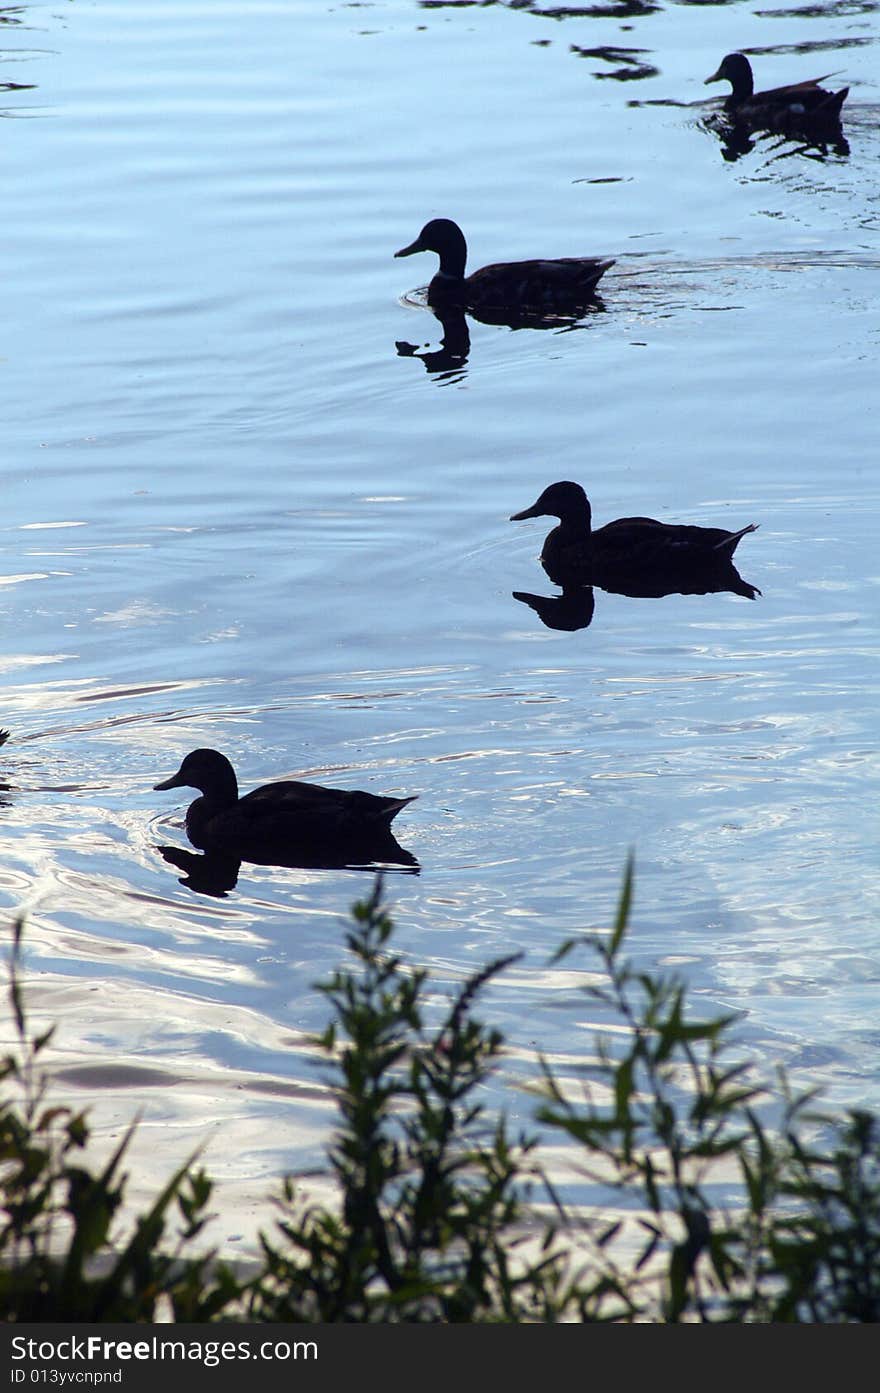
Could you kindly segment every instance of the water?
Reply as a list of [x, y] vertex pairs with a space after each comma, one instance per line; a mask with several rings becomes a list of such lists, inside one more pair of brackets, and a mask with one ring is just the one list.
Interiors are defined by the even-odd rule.
[[[231, 756], [244, 787], [287, 775], [418, 798], [394, 825], [421, 872], [388, 875], [400, 946], [432, 970], [440, 992], [497, 954], [526, 950], [486, 1003], [511, 1042], [510, 1072], [522, 1076], [535, 1047], [563, 1065], [590, 1041], [591, 1009], [579, 991], [589, 958], [546, 965], [563, 936], [609, 924], [629, 848], [638, 861], [632, 952], [647, 965], [677, 967], [708, 1008], [743, 1010], [742, 1038], [768, 1074], [779, 1061], [838, 1101], [880, 1105], [878, 867], [877, 330], [880, 133], [876, 4], [745, 11], [741, 5], [597, 7], [556, 16], [500, 6], [263, 4], [94, 5], [8, 11], [0, 79], [24, 85], [4, 92], [6, 225], [2, 615], [4, 770], [2, 905], [27, 912], [29, 999], [35, 1018], [58, 1020], [58, 1087], [91, 1109], [99, 1138], [114, 1138], [140, 1108], [134, 1187], [145, 1194], [199, 1143], [221, 1190], [215, 1243], [244, 1249], [269, 1213], [264, 1198], [283, 1169], [319, 1167], [332, 1113], [307, 1035], [327, 1018], [313, 983], [339, 963], [345, 910], [372, 882], [364, 873], [246, 866], [225, 898], [194, 893], [156, 847], [184, 847], [185, 792], [153, 793], [191, 747], [213, 744]], [[736, 553], [741, 574], [764, 593], [633, 599], [597, 590], [589, 626], [553, 630], [512, 593], [556, 594], [536, 561], [548, 523], [507, 521], [562, 477], [585, 484], [597, 524], [629, 513], [736, 528], [758, 522]], [[435, 258], [392, 259], [431, 216], [454, 216], [468, 236], [472, 265], [536, 255], [614, 255], [600, 308], [575, 327], [512, 330], [471, 320], [466, 358], [436, 359], [444, 332], [420, 295]], [[848, 156], [766, 140], [735, 161], [701, 124], [719, 90], [702, 85], [727, 50], [752, 49], [759, 87], [842, 69]]]

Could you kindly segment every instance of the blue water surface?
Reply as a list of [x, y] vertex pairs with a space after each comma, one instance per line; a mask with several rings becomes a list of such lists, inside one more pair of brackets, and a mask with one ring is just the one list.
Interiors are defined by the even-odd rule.
[[[548, 10], [389, 0], [360, 5], [100, 1], [7, 12], [0, 61], [6, 154], [3, 541], [0, 569], [4, 848], [0, 892], [7, 917], [25, 911], [29, 1003], [36, 1019], [58, 1020], [57, 1087], [92, 1105], [98, 1139], [112, 1137], [141, 1109], [134, 1184], [147, 1190], [200, 1143], [222, 1188], [216, 1243], [251, 1244], [281, 1170], [320, 1166], [333, 1115], [309, 1037], [329, 1011], [313, 984], [341, 961], [345, 911], [372, 883], [369, 872], [246, 866], [225, 897], [197, 894], [156, 848], [185, 844], [186, 792], [154, 793], [190, 748], [209, 744], [230, 755], [244, 788], [284, 775], [419, 799], [394, 824], [421, 870], [386, 877], [400, 947], [432, 971], [440, 996], [494, 955], [526, 954], [489, 992], [484, 1011], [510, 1039], [509, 1077], [527, 1077], [536, 1049], [564, 1068], [591, 1044], [587, 956], [548, 966], [562, 938], [611, 923], [627, 853], [637, 857], [631, 953], [647, 966], [680, 970], [705, 1009], [743, 1011], [740, 1037], [768, 1078], [780, 1062], [838, 1102], [880, 1106], [878, 862], [878, 349], [880, 118], [877, 4], [751, 10], [739, 3]], [[537, 561], [549, 520], [510, 523], [551, 481], [569, 477], [587, 488], [597, 524], [631, 514], [757, 531], [736, 552], [741, 575], [762, 592], [635, 599], [598, 590], [588, 626], [551, 629], [519, 594], [557, 595]], [[449, 356], [423, 293], [436, 259], [393, 257], [435, 215], [456, 218], [468, 236], [472, 268], [495, 260], [581, 254], [614, 257], [597, 308], [575, 325], [516, 329], [469, 320], [467, 353]], [[848, 152], [765, 138], [734, 160], [704, 122], [720, 99], [702, 80], [737, 48], [749, 49], [761, 87], [839, 70]], [[529, 1121], [529, 1097], [503, 1094], [515, 1117]]]

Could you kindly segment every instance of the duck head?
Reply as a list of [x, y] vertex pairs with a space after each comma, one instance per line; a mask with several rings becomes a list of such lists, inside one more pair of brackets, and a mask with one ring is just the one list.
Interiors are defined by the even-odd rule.
[[589, 501], [582, 486], [570, 481], [561, 481], [548, 486], [532, 506], [511, 516], [509, 520], [523, 520], [546, 515], [557, 517], [563, 525], [571, 523], [591, 529], [591, 509]]
[[467, 248], [464, 236], [457, 224], [450, 219], [438, 218], [430, 221], [423, 227], [418, 236], [412, 243], [396, 252], [394, 257], [403, 257], [426, 251], [433, 251], [440, 256], [440, 274], [460, 279], [464, 278], [467, 253]]
[[192, 787], [214, 800], [233, 803], [239, 798], [236, 776], [230, 761], [221, 753], [212, 749], [202, 748], [190, 752], [183, 760], [177, 772], [169, 778], [154, 786], [154, 790], [162, 791], [178, 787]]
[[743, 53], [731, 53], [724, 57], [716, 72], [705, 80], [705, 85], [719, 81], [726, 80], [730, 82], [733, 94], [740, 100], [752, 96], [754, 88], [753, 74], [749, 61]]

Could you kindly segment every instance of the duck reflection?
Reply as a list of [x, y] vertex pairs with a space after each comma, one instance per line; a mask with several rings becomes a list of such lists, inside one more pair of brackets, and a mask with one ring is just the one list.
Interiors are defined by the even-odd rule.
[[[397, 340], [395, 346], [398, 356], [419, 359], [427, 372], [441, 380], [460, 380], [468, 361], [471, 344], [470, 331], [465, 313], [460, 309], [440, 309], [431, 305], [431, 311], [442, 327], [441, 347], [437, 349]], [[591, 296], [587, 304], [566, 314], [523, 307], [468, 309], [467, 314], [478, 322], [514, 330], [525, 329], [568, 331], [585, 327], [588, 316], [606, 313], [606, 306], [597, 292]]]
[[369, 843], [336, 848], [333, 852], [328, 850], [275, 855], [239, 857], [229, 852], [206, 852], [201, 854], [170, 845], [160, 845], [156, 848], [166, 862], [183, 872], [179, 883], [197, 893], [221, 899], [235, 888], [242, 864], [269, 865], [292, 869], [347, 870], [362, 870], [399, 869], [402, 874], [419, 874], [421, 868], [417, 859], [397, 842], [391, 832]]
[[767, 131], [715, 112], [700, 123], [702, 128], [719, 140], [723, 159], [727, 162], [734, 162], [753, 151], [760, 145], [771, 153], [774, 159], [802, 157], [823, 161], [831, 154], [840, 157], [849, 157], [850, 147], [839, 120], [832, 129], [816, 130], [794, 130], [788, 135]]
[[422, 352], [418, 346], [404, 341], [396, 341], [397, 356], [418, 358], [422, 361], [427, 372], [447, 377], [457, 376], [466, 365], [470, 350], [470, 334], [465, 315], [459, 308], [443, 312], [434, 309], [433, 313], [440, 323], [443, 331], [440, 349], [432, 350], [426, 345]]
[[611, 593], [634, 598], [661, 598], [669, 594], [697, 595], [728, 592], [753, 600], [762, 593], [759, 588], [744, 580], [729, 555], [696, 552], [676, 554], [672, 551], [630, 558], [598, 551], [585, 571], [583, 564], [569, 565], [551, 555], [540, 562], [549, 579], [563, 589], [563, 596], [572, 595], [577, 588], [588, 589], [594, 586]]
[[563, 594], [556, 596], [542, 596], [528, 592], [512, 591], [513, 598], [533, 609], [546, 627], [561, 631], [574, 631], [588, 627], [592, 621], [595, 605], [593, 588], [573, 581], [563, 587]]
[[671, 595], [701, 595], [717, 593], [731, 593], [752, 600], [761, 594], [761, 589], [744, 580], [731, 561], [708, 562], [692, 559], [685, 564], [655, 563], [653, 567], [597, 564], [592, 571], [592, 584], [584, 584], [582, 570], [568, 571], [563, 567], [541, 562], [550, 581], [562, 588], [562, 594], [554, 596], [544, 596], [518, 591], [512, 592], [513, 598], [530, 606], [548, 629], [572, 631], [588, 627], [593, 619], [595, 607], [595, 589], [632, 598], [661, 598]]
[[553, 309], [544, 309], [524, 305], [520, 306], [494, 307], [484, 306], [469, 308], [468, 313], [476, 320], [491, 326], [507, 327], [514, 330], [525, 329], [565, 331], [583, 327], [590, 316], [607, 313], [605, 303], [598, 291], [592, 291], [588, 296], [577, 299]]
[[[12, 785], [4, 781], [0, 783], [0, 807], [6, 807], [11, 805], [12, 799], [4, 795], [11, 790]], [[4, 745], [10, 737], [11, 733], [8, 729], [0, 729], [0, 746]]]

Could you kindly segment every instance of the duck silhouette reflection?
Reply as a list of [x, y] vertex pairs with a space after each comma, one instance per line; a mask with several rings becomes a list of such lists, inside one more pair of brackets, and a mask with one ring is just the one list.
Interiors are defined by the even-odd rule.
[[[0, 782], [0, 807], [10, 806], [13, 800], [4, 795], [12, 789], [12, 785], [4, 781]], [[0, 746], [4, 745], [10, 738], [11, 731], [7, 729], [0, 729]]]
[[310, 853], [279, 853], [275, 856], [241, 858], [229, 853], [217, 852], [196, 853], [180, 847], [160, 845], [156, 848], [166, 862], [183, 872], [179, 882], [196, 893], [222, 898], [235, 888], [243, 864], [265, 865], [293, 869], [376, 871], [380, 869], [399, 869], [402, 874], [419, 874], [421, 868], [417, 859], [397, 842], [390, 830], [383, 836], [366, 843]]
[[593, 587], [572, 583], [563, 587], [563, 594], [555, 596], [545, 596], [519, 591], [512, 592], [513, 598], [533, 609], [545, 626], [551, 629], [571, 632], [588, 627], [592, 621], [595, 607]]
[[[430, 310], [442, 327], [441, 345], [438, 350], [401, 340], [395, 342], [397, 356], [420, 359], [429, 375], [457, 380], [467, 364], [471, 348], [471, 339], [467, 316], [461, 308], [431, 305]], [[478, 322], [514, 330], [531, 329], [562, 332], [585, 327], [586, 316], [606, 313], [604, 303], [598, 294], [593, 294], [586, 304], [566, 314], [556, 311], [547, 311], [522, 307], [487, 309], [468, 308], [467, 315]]]
[[464, 311], [453, 308], [442, 311], [435, 309], [433, 311], [443, 330], [440, 349], [430, 350], [427, 346], [421, 351], [418, 346], [404, 341], [396, 341], [397, 356], [417, 358], [422, 361], [427, 373], [453, 376], [466, 366], [470, 350], [470, 334]]
[[698, 556], [657, 563], [652, 567], [643, 566], [629, 567], [623, 561], [612, 564], [601, 562], [593, 570], [593, 584], [607, 592], [635, 598], [661, 598], [671, 594], [696, 595], [719, 593], [731, 593], [753, 600], [762, 593], [759, 588], [744, 580], [731, 560], [723, 557], [714, 560]]
[[850, 154], [850, 147], [839, 121], [836, 126], [819, 131], [794, 131], [788, 136], [761, 130], [718, 113], [714, 113], [700, 122], [701, 127], [719, 140], [723, 159], [727, 162], [732, 163], [760, 147], [775, 160], [800, 156], [822, 162], [831, 154], [843, 158]]
[[593, 620], [595, 608], [595, 589], [632, 598], [661, 598], [672, 595], [701, 595], [717, 593], [731, 593], [753, 600], [762, 593], [759, 588], [744, 580], [732, 562], [723, 560], [715, 562], [692, 559], [685, 563], [660, 565], [652, 570], [639, 567], [628, 569], [624, 563], [610, 568], [601, 564], [593, 569], [593, 584], [584, 584], [578, 573], [566, 573], [565, 569], [542, 564], [550, 580], [562, 588], [561, 595], [544, 596], [518, 591], [512, 592], [513, 598], [531, 607], [547, 628], [564, 631], [573, 631], [588, 627]]
[[186, 814], [186, 828], [190, 843], [206, 853], [206, 858], [192, 858], [192, 853], [164, 856], [187, 871], [187, 875], [234, 885], [241, 862], [302, 868], [342, 868], [371, 865], [377, 862], [417, 866], [416, 859], [399, 845], [390, 830], [391, 821], [415, 796], [397, 798], [294, 781], [275, 781], [239, 798], [236, 775], [229, 760], [215, 749], [197, 749], [186, 756], [176, 774], [154, 786], [158, 791], [187, 786], [199, 790], [201, 796], [191, 803]]

